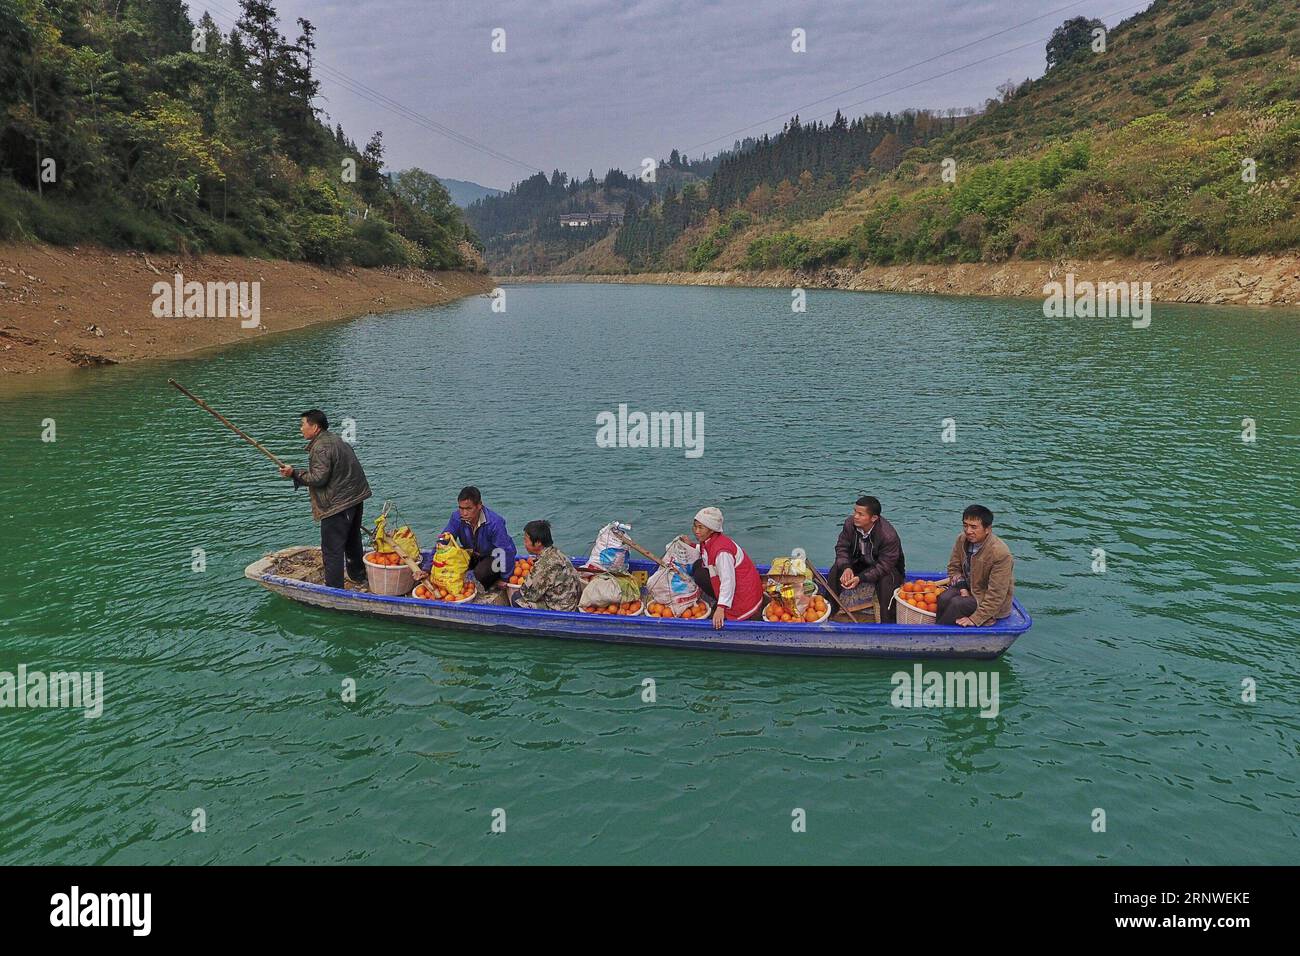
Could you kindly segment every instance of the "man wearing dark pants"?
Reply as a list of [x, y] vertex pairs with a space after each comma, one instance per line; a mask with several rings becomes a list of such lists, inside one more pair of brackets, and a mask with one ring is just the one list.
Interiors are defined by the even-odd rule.
[[344, 565], [346, 560], [348, 577], [360, 585], [367, 582], [361, 537], [363, 501], [372, 495], [365, 475], [351, 446], [328, 430], [328, 420], [322, 411], [313, 409], [301, 414], [300, 431], [308, 441], [309, 466], [305, 470], [286, 465], [279, 470], [282, 477], [293, 479], [295, 488], [308, 486], [313, 516], [321, 524], [321, 546], [327, 587], [344, 588]]
[[1014, 587], [1013, 558], [1007, 546], [998, 536], [992, 533], [993, 513], [982, 505], [970, 505], [963, 513], [963, 533], [957, 538], [948, 564], [949, 586], [937, 601], [936, 625], [976, 626], [989, 625], [1011, 613]]
[[831, 569], [828, 583], [838, 597], [846, 590], [854, 590], [864, 583], [873, 585], [881, 611], [881, 622], [895, 623], [896, 612], [891, 599], [894, 591], [905, 582], [905, 559], [899, 535], [891, 523], [884, 518], [880, 501], [875, 496], [862, 496], [857, 500], [852, 513], [842, 525], [835, 547], [836, 560]]

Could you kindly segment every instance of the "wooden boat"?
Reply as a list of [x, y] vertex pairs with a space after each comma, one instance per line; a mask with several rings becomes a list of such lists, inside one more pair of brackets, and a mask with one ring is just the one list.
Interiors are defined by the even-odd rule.
[[[727, 623], [723, 629], [715, 631], [709, 618], [691, 621], [640, 616], [621, 616], [537, 610], [481, 603], [453, 604], [404, 596], [380, 596], [361, 590], [334, 588], [274, 572], [281, 561], [319, 549], [298, 547], [282, 549], [248, 565], [244, 575], [277, 594], [306, 604], [463, 630], [531, 637], [565, 638], [627, 644], [761, 653], [881, 658], [997, 658], [1033, 623], [1017, 599], [1010, 616], [985, 627], [842, 623], [832, 620], [817, 624], [770, 623], [760, 620]], [[652, 573], [657, 567], [649, 561], [631, 561], [632, 570]], [[924, 573], [908, 578], [939, 579], [943, 574]]]

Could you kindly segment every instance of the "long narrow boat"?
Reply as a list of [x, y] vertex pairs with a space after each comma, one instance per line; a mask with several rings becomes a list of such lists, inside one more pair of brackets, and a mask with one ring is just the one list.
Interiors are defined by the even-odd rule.
[[[403, 596], [379, 596], [364, 590], [338, 589], [274, 573], [281, 562], [318, 549], [299, 547], [280, 550], [248, 565], [244, 575], [283, 597], [320, 607], [413, 621], [448, 628], [499, 634], [601, 641], [614, 643], [761, 653], [883, 658], [937, 657], [987, 659], [999, 657], [1033, 622], [1017, 599], [1011, 614], [993, 625], [980, 627], [842, 623], [830, 620], [816, 624], [769, 623], [761, 620], [728, 623], [716, 631], [709, 619], [685, 620], [548, 611], [478, 603], [455, 604]], [[632, 570], [653, 572], [657, 567], [649, 561], [632, 561]], [[938, 579], [944, 575], [922, 573], [911, 578]]]

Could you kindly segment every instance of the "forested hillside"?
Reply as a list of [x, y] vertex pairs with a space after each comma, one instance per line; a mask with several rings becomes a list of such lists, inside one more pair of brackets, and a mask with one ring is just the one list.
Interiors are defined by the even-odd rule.
[[[849, 189], [861, 189], [897, 167], [910, 148], [920, 146], [965, 121], [954, 114], [945, 119], [930, 113], [906, 111], [898, 116], [875, 114], [849, 122], [837, 112], [832, 122], [803, 124], [796, 115], [775, 137], [764, 136], [750, 148], [724, 156], [706, 185], [686, 184], [679, 192], [670, 189], [655, 206], [632, 210], [613, 244], [613, 251], [634, 268], [703, 268], [710, 264], [726, 243], [757, 219], [793, 221], [819, 215], [840, 200]], [[688, 250], [669, 251], [692, 226], [704, 224], [709, 230]]]
[[978, 111], [916, 111], [823, 123], [791, 122], [742, 153], [722, 157], [710, 178], [663, 192], [656, 201], [631, 207], [621, 229], [549, 269], [556, 272], [623, 272], [775, 268], [812, 269], [832, 265], [975, 262], [1079, 256], [1178, 257], [1213, 253], [1247, 255], [1300, 248], [1300, 9], [1293, 0], [1156, 0], [1148, 8], [1110, 29], [1079, 16], [1060, 25], [1046, 46], [1048, 68], [1042, 78], [1008, 82]]
[[[584, 180], [555, 169], [549, 179], [540, 172], [514, 185], [507, 193], [484, 198], [466, 207], [466, 218], [474, 230], [484, 238], [486, 258], [494, 270], [502, 274], [544, 272], [617, 229], [607, 221], [577, 227], [559, 224], [561, 213], [594, 213], [627, 216], [638, 207], [705, 179], [713, 173], [723, 155], [691, 161], [674, 148], [668, 160], [658, 162], [651, 180], [613, 168], [599, 181], [591, 169]], [[752, 148], [754, 140], [736, 143], [735, 151]]]
[[362, 149], [340, 128], [326, 126], [315, 103], [319, 85], [312, 71], [316, 31], [309, 20], [298, 18], [291, 39], [283, 33], [270, 0], [242, 0], [236, 28], [223, 32], [206, 12], [196, 25], [182, 0], [0, 0], [0, 239], [42, 240], [53, 243], [97, 242], [113, 247], [241, 254], [317, 262], [464, 268], [475, 258], [473, 234], [437, 179], [419, 169], [384, 176], [382, 135], [376, 131]]

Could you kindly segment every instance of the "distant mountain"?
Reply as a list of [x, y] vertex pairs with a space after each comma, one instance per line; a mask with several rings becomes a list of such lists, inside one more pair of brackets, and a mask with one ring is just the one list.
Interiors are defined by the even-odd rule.
[[460, 208], [465, 208], [477, 200], [488, 197], [502, 195], [504, 190], [483, 186], [477, 183], [448, 178], [439, 177], [439, 181], [446, 187], [453, 203]]

